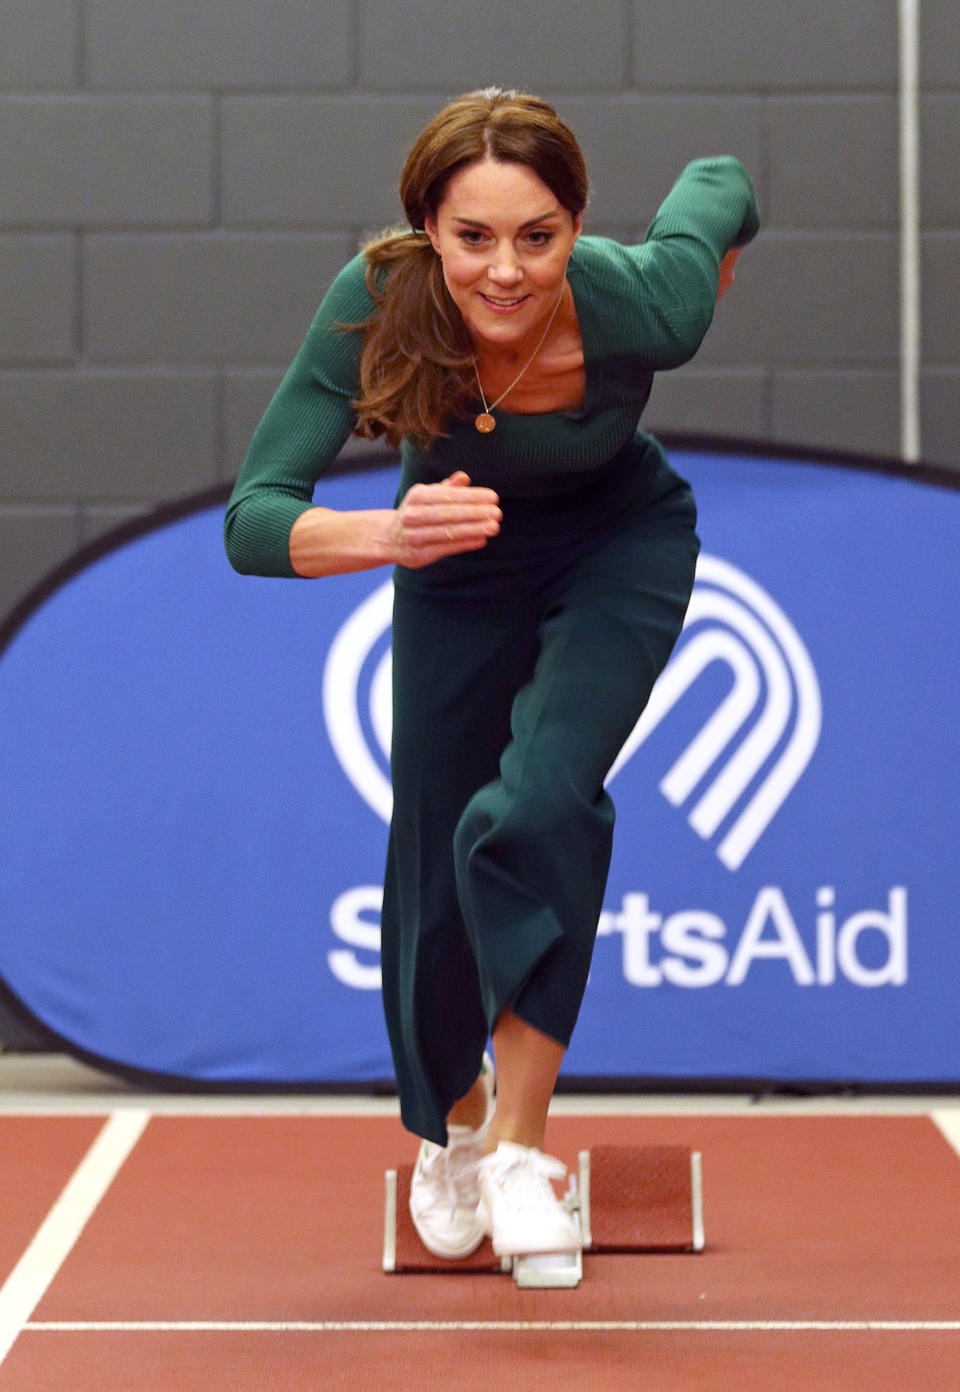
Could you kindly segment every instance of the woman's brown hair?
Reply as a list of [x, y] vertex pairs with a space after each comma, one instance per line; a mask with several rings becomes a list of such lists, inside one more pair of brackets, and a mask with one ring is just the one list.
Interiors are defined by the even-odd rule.
[[421, 133], [411, 149], [401, 173], [398, 191], [412, 229], [390, 228], [364, 245], [367, 284], [379, 307], [365, 326], [356, 433], [371, 439], [383, 435], [393, 447], [407, 435], [423, 447], [442, 434], [451, 418], [466, 416], [475, 397], [472, 347], [464, 323], [445, 285], [441, 263], [423, 229], [427, 216], [435, 216], [451, 176], [463, 167], [487, 158], [523, 164], [533, 171], [574, 218], [586, 207], [588, 187], [585, 163], [575, 137], [547, 102], [534, 96], [494, 87], [460, 96], [440, 112]]

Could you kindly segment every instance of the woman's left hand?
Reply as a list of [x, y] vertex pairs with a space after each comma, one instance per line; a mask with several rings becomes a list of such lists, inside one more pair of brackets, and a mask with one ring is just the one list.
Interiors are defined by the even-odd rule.
[[457, 553], [480, 549], [499, 532], [502, 516], [497, 493], [491, 489], [472, 485], [469, 476], [459, 469], [440, 483], [414, 484], [407, 492], [393, 515], [391, 533], [391, 558], [395, 564], [409, 568], [420, 568]]

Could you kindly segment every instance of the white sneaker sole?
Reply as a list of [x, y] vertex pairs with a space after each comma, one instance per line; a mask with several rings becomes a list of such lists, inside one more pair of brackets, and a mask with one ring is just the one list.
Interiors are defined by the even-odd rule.
[[480, 1228], [478, 1233], [469, 1240], [456, 1247], [438, 1241], [435, 1236], [422, 1226], [411, 1209], [410, 1213], [412, 1222], [423, 1245], [432, 1255], [452, 1260], [463, 1259], [473, 1254], [482, 1243], [486, 1234], [484, 1229]]

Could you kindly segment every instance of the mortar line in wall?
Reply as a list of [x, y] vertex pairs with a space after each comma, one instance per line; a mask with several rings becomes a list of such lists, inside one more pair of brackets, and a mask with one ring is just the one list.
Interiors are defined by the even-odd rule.
[[[640, 100], [656, 100], [679, 105], [704, 100], [729, 102], [732, 98], [745, 104], [762, 98], [794, 100], [822, 100], [826, 103], [842, 100], [893, 99], [896, 92], [889, 86], [874, 84], [854, 89], [836, 85], [820, 87], [783, 87], [730, 85], [699, 88], [660, 87], [634, 81], [632, 71], [624, 88], [614, 88], [602, 83], [585, 86], [550, 86], [551, 104], [563, 101], [632, 98]], [[309, 87], [238, 89], [224, 94], [255, 98], [276, 96], [316, 97], [346, 97], [361, 102], [430, 101], [443, 103], [450, 99], [449, 88], [427, 87], [397, 91], [356, 84], [351, 86], [319, 84]], [[957, 87], [943, 86], [927, 89], [933, 94], [957, 96]], [[632, 12], [628, 35], [633, 41], [635, 30]]]
[[78, 547], [83, 545], [86, 539], [85, 512], [85, 502], [81, 495], [77, 495], [73, 500], [72, 510], [73, 514], [74, 544]]
[[348, 32], [348, 58], [346, 78], [349, 86], [355, 88], [359, 87], [360, 81], [362, 38], [362, 27], [360, 13], [360, 6], [361, 0], [350, 0], [350, 14]]
[[167, 238], [171, 239], [197, 237], [217, 230], [227, 236], [237, 235], [279, 239], [301, 237], [305, 235], [328, 238], [350, 235], [350, 229], [317, 221], [261, 223], [242, 221], [215, 226], [208, 219], [162, 225], [127, 222], [77, 225], [65, 223], [58, 224], [12, 225], [2, 227], [2, 234], [39, 237], [52, 236], [68, 236], [80, 232], [84, 237]]
[[775, 373], [773, 369], [768, 366], [763, 377], [761, 392], [761, 408], [764, 433], [767, 438], [773, 438], [774, 428], [774, 411]]
[[[337, 79], [294, 82], [289, 84], [275, 83], [265, 83], [253, 86], [230, 80], [219, 85], [216, 90], [223, 99], [243, 99], [253, 102], [261, 100], [282, 99], [341, 98], [352, 94], [352, 85], [347, 75]], [[188, 89], [179, 89], [176, 95], [204, 95], [212, 89], [201, 86]]]
[[87, 85], [86, 63], [85, 0], [74, 0], [73, 8], [75, 27], [74, 55], [76, 84], [79, 89], [84, 89]]
[[84, 232], [82, 227], [77, 226], [72, 229], [74, 245], [74, 280], [72, 337], [74, 350], [73, 361], [70, 367], [75, 371], [85, 365], [84, 309], [85, 299], [84, 262]]
[[899, 362], [895, 353], [867, 358], [853, 358], [849, 357], [833, 358], [798, 358], [777, 362], [767, 362], [766, 366], [774, 372], [793, 371], [835, 373], [833, 372], [863, 372], [870, 373], [878, 371], [894, 373], [898, 371]]
[[780, 224], [762, 229], [765, 239], [772, 241], [801, 237], [808, 241], [818, 241], [825, 244], [835, 241], [846, 239], [853, 235], [862, 241], [887, 242], [896, 239], [898, 230], [895, 222], [885, 227], [858, 227], [853, 225], [822, 227], [807, 227], [795, 224]]
[[761, 227], [765, 218], [769, 216], [769, 209], [771, 198], [770, 155], [771, 137], [770, 133], [771, 119], [770, 100], [765, 96], [758, 101], [758, 127], [759, 161], [758, 177], [760, 188], [761, 210]]
[[[858, 100], [895, 99], [895, 91], [888, 86], [874, 85], [851, 89], [836, 85], [824, 87], [774, 87], [756, 84], [749, 86], [737, 85], [696, 88], [659, 87], [645, 82], [640, 83], [630, 80], [627, 91], [616, 91], [600, 86], [552, 89], [554, 100], [632, 97], [641, 100], [654, 100], [680, 105], [702, 100], [729, 103], [731, 98], [744, 104], [761, 99], [797, 101], [804, 100], [822, 100], [825, 104], [843, 100], [854, 101]], [[944, 87], [939, 90], [945, 95], [957, 95], [957, 88]], [[936, 93], [938, 89], [931, 87], [928, 91]], [[363, 92], [364, 96], [377, 94]], [[421, 95], [430, 95], [426, 90]]]
[[229, 463], [227, 455], [226, 404], [226, 381], [227, 367], [223, 367], [217, 372], [214, 395], [215, 428], [217, 432], [216, 464], [218, 481], [225, 481], [232, 477], [232, 472], [228, 467]]
[[223, 148], [222, 135], [223, 113], [223, 94], [215, 91], [212, 96], [211, 126], [210, 179], [211, 201], [208, 229], [223, 228], [223, 195], [222, 191], [223, 175]]
[[920, 292], [919, 119], [919, 0], [898, 0], [899, 68], [900, 296], [901, 415], [900, 438], [902, 458], [916, 463], [921, 457], [921, 428], [919, 398], [919, 380], [921, 349]]
[[626, 91], [632, 87], [635, 68], [635, 55], [634, 51], [636, 30], [634, 22], [634, 13], [632, 0], [622, 0], [623, 16], [623, 49], [622, 86]]

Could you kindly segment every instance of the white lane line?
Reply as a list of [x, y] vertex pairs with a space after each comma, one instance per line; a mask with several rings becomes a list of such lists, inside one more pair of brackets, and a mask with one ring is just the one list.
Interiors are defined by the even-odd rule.
[[960, 1321], [832, 1320], [791, 1320], [609, 1321], [511, 1321], [507, 1320], [475, 1321], [385, 1321], [260, 1322], [220, 1321], [139, 1321], [135, 1322], [113, 1321], [85, 1322], [56, 1321], [30, 1322], [25, 1328], [31, 1332], [75, 1333], [98, 1332], [213, 1332], [217, 1333], [246, 1332], [336, 1332], [500, 1332], [785, 1332], [941, 1332], [960, 1333]]
[[938, 1109], [930, 1113], [931, 1119], [939, 1129], [950, 1146], [960, 1155], [960, 1110], [954, 1109]]
[[115, 1114], [108, 1119], [44, 1220], [0, 1291], [0, 1365], [76, 1242], [80, 1234], [140, 1137], [150, 1117], [149, 1110], [136, 1110]]

